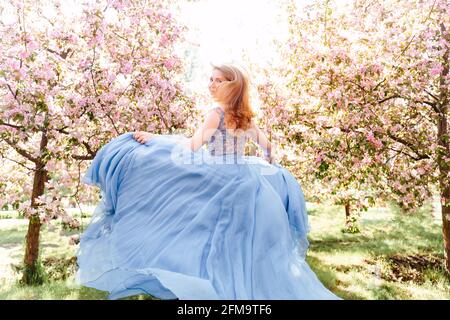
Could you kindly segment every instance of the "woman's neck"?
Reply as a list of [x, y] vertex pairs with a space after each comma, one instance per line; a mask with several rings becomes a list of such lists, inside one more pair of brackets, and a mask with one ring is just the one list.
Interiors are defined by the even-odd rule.
[[222, 104], [217, 104], [217, 106], [221, 108], [224, 113], [225, 111], [225, 106], [221, 105]]

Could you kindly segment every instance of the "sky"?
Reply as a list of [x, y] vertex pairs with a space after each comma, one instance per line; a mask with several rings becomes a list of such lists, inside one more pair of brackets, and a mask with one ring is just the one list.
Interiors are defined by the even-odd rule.
[[250, 61], [263, 65], [270, 64], [279, 57], [272, 40], [276, 39], [282, 42], [287, 36], [287, 22], [283, 15], [283, 11], [278, 1], [262, 0], [198, 0], [196, 1], [183, 1], [179, 4], [177, 18], [189, 28], [185, 38], [190, 42], [187, 48], [189, 52], [186, 63], [192, 69], [188, 76], [191, 88], [201, 86], [203, 82], [208, 80], [210, 71], [210, 63], [218, 64], [223, 63], [236, 63], [245, 67], [246, 63], [243, 55], [247, 55]]
[[[173, 12], [180, 22], [188, 27], [188, 31], [185, 36], [188, 42], [180, 45], [179, 54], [185, 61], [187, 68], [185, 78], [187, 80], [186, 89], [195, 91], [207, 85], [211, 69], [209, 64], [234, 63], [246, 67], [247, 63], [244, 54], [251, 62], [262, 66], [272, 64], [280, 59], [272, 40], [282, 41], [287, 37], [288, 25], [279, 1], [268, 0], [180, 0], [173, 2], [174, 8]], [[64, 7], [70, 10], [77, 6], [77, 0], [63, 0]], [[296, 0], [300, 6], [310, 0]], [[2, 19], [6, 18], [3, 12]], [[47, 10], [49, 15], [51, 10]]]
[[201, 48], [199, 52], [202, 61], [240, 60], [243, 48], [249, 50], [251, 54], [256, 54], [257, 49], [266, 48], [253, 57], [262, 60], [266, 59], [272, 54], [270, 40], [274, 37], [282, 37], [286, 35], [287, 24], [277, 16], [282, 13], [276, 1], [262, 0], [198, 0], [193, 2], [185, 1], [180, 7], [182, 21], [191, 29], [188, 35], [191, 41], [195, 41], [200, 44]]

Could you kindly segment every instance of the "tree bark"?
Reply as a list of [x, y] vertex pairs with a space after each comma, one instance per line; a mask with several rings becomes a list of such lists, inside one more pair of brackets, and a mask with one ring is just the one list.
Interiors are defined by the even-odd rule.
[[[439, 176], [440, 176], [439, 180], [441, 200], [442, 222], [442, 227], [444, 247], [445, 265], [447, 271], [450, 275], [450, 186], [448, 178], [449, 171], [449, 166], [443, 158], [443, 153], [447, 153], [447, 158], [450, 154], [449, 149], [449, 144], [445, 139], [449, 134], [445, 114], [439, 117], [438, 126], [438, 142], [444, 149], [438, 152]], [[445, 112], [448, 106], [443, 108]]]
[[345, 222], [346, 226], [348, 226], [350, 222], [351, 212], [350, 205], [351, 204], [347, 203], [345, 205], [345, 212], [346, 218]]
[[[450, 169], [448, 164], [444, 157], [450, 157], [450, 143], [449, 145], [450, 134], [448, 128], [447, 116], [449, 105], [449, 95], [448, 88], [445, 84], [445, 78], [449, 73], [449, 51], [448, 47], [443, 56], [443, 69], [440, 75], [440, 83], [439, 90], [440, 94], [439, 98], [440, 102], [440, 112], [438, 116], [437, 140], [439, 147], [437, 154], [437, 158], [439, 169], [439, 180], [441, 200], [442, 222], [442, 227], [444, 247], [445, 267], [449, 275], [450, 273], [450, 186], [448, 176]], [[446, 41], [450, 41], [449, 33], [446, 33], [445, 25], [441, 22], [440, 26], [442, 37], [446, 39]]]
[[[42, 276], [38, 269], [39, 247], [39, 240], [41, 224], [39, 216], [32, 216], [29, 220], [28, 230], [26, 237], [26, 244], [24, 260], [24, 270], [22, 280], [23, 283], [29, 285], [42, 283]], [[32, 196], [31, 199], [31, 208], [38, 208], [39, 204], [36, 201], [37, 197], [44, 194], [45, 188], [45, 183], [48, 177], [48, 173], [45, 169], [45, 164], [40, 158], [36, 164], [36, 171], [34, 172]], [[41, 152], [43, 152], [47, 146], [48, 140], [46, 133], [43, 131], [40, 146]]]
[[[445, 267], [450, 276], [450, 203], [449, 205], [450, 199], [450, 189], [448, 180], [446, 181], [441, 181], [441, 189], [444, 188], [441, 192], [441, 197], [442, 219], [442, 227], [444, 247]], [[448, 169], [447, 172], [448, 174]]]

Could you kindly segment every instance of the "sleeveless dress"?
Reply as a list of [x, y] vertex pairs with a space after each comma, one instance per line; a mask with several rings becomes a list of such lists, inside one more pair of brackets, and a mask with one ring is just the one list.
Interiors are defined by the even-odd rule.
[[245, 145], [248, 139], [247, 132], [243, 132], [237, 136], [228, 132], [225, 126], [224, 115], [225, 117], [224, 111], [219, 107], [212, 109], [219, 114], [220, 118], [219, 124], [217, 129], [210, 139], [207, 144], [210, 154], [214, 156], [218, 156], [223, 155], [230, 154], [234, 155], [233, 160], [237, 160], [238, 156], [244, 156]]
[[323, 285], [305, 261], [308, 244], [307, 235], [309, 227], [304, 197], [301, 187], [290, 172], [278, 164], [271, 164], [259, 157], [244, 155], [243, 150], [248, 137], [228, 135], [224, 123], [224, 114], [219, 106], [209, 112], [219, 112], [221, 118], [218, 128], [208, 143], [194, 152], [183, 145], [187, 138], [181, 135], [159, 135], [142, 144], [133, 139], [133, 132], [127, 132], [111, 140], [98, 151], [83, 179], [84, 183], [100, 187], [101, 199], [88, 226], [81, 236], [77, 257], [78, 268], [76, 278], [78, 284], [110, 292], [108, 299], [117, 299], [138, 294], [148, 294], [161, 299], [213, 300], [256, 299], [340, 299]]

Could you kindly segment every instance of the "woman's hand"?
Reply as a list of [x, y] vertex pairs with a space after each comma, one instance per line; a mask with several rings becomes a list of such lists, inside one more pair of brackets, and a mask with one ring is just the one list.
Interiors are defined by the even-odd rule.
[[138, 131], [133, 134], [133, 138], [139, 142], [143, 144], [145, 143], [154, 136], [153, 134], [146, 132], [142, 131]]
[[273, 164], [275, 163], [275, 158], [272, 156], [265, 156], [265, 159], [268, 163]]

